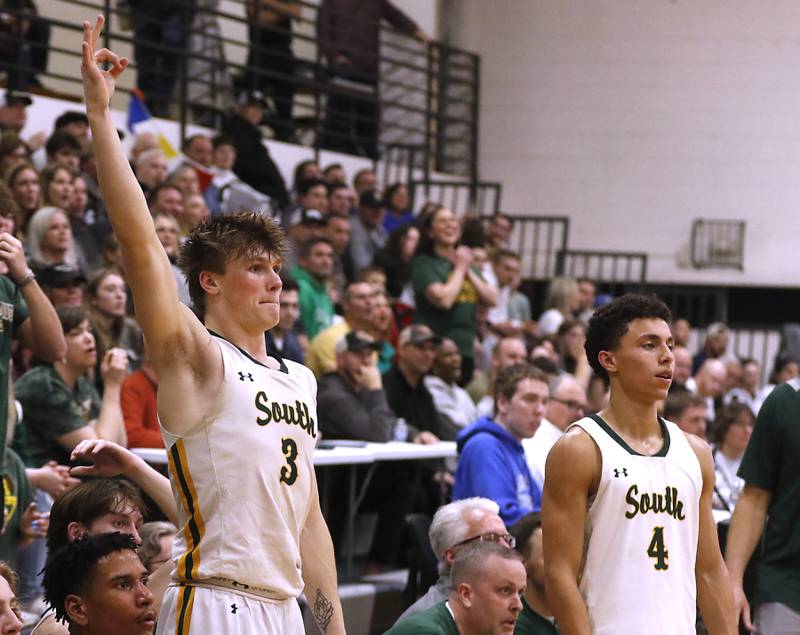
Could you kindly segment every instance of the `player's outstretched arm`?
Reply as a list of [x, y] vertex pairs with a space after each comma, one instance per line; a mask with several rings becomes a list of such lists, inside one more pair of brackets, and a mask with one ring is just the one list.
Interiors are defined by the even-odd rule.
[[[127, 279], [134, 296], [137, 320], [142, 329], [156, 367], [188, 362], [201, 377], [206, 371], [198, 344], [211, 340], [189, 309], [179, 302], [175, 282], [167, 256], [157, 237], [144, 195], [128, 162], [111, 118], [109, 103], [117, 81], [129, 62], [107, 49], [96, 49], [104, 21], [99, 15], [94, 25], [83, 22], [82, 71], [86, 109], [92, 133], [100, 188], [115, 234], [119, 241]], [[107, 63], [108, 71], [100, 68]]]
[[542, 505], [543, 541], [547, 597], [562, 635], [590, 635], [591, 631], [587, 609], [579, 591], [578, 582], [583, 554], [588, 499], [591, 491], [597, 487], [601, 465], [598, 448], [586, 433], [575, 428], [562, 437], [549, 452], [545, 469], [547, 476], [545, 480]]
[[733, 596], [730, 578], [720, 551], [717, 530], [712, 511], [712, 498], [715, 481], [715, 473], [713, 459], [707, 444], [696, 437], [687, 435], [700, 463], [703, 479], [703, 486], [700, 498], [698, 547], [695, 571], [698, 603], [703, 620], [711, 635], [736, 635], [738, 628], [733, 607]]
[[303, 577], [305, 584], [304, 592], [315, 619], [322, 633], [326, 635], [345, 635], [343, 614], [338, 592], [336, 568], [333, 545], [327, 525], [320, 508], [315, 478], [308, 515], [300, 539], [300, 547]]

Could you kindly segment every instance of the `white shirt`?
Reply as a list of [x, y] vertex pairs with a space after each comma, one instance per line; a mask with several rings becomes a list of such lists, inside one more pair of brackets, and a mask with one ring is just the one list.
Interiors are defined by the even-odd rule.
[[745, 389], [736, 387], [732, 389], [725, 395], [724, 400], [725, 406], [733, 402], [738, 402], [748, 406], [754, 415], [757, 415], [763, 402], [764, 398], [760, 389], [754, 397]]
[[512, 292], [511, 286], [499, 287], [496, 305], [490, 309], [487, 315], [488, 321], [493, 324], [501, 324], [509, 321], [508, 312], [508, 306]]
[[490, 394], [483, 397], [477, 404], [477, 413], [479, 417], [492, 417], [494, 413], [494, 397]]
[[449, 418], [457, 427], [465, 427], [478, 419], [477, 408], [467, 392], [456, 384], [450, 385], [438, 377], [429, 375], [424, 378], [425, 385], [431, 394], [437, 411]]
[[541, 335], [545, 337], [556, 334], [559, 328], [565, 319], [565, 317], [558, 309], [552, 308], [543, 312], [539, 319], [538, 324]]
[[550, 450], [562, 435], [563, 433], [557, 426], [543, 418], [539, 427], [532, 438], [522, 440], [522, 444], [530, 471], [541, 492], [545, 477], [545, 468], [546, 460]]

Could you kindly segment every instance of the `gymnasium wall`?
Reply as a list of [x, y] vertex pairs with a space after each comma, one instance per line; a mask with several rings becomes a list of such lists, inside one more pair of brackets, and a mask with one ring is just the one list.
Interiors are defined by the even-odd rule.
[[[800, 202], [800, 3], [790, 0], [571, 0], [445, 0], [443, 31], [452, 43], [482, 55], [480, 165], [482, 178], [504, 182], [504, 209], [517, 214], [569, 215], [572, 219], [571, 247], [649, 252], [651, 281], [788, 286], [797, 285]], [[746, 219], [745, 271], [693, 270], [687, 263], [692, 220], [698, 218]]]

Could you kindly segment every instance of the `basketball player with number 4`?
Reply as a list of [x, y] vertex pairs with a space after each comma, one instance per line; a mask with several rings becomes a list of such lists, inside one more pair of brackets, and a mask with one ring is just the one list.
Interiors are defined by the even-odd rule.
[[658, 416], [657, 403], [665, 399], [672, 379], [674, 361], [669, 309], [654, 296], [624, 295], [595, 312], [589, 323], [585, 349], [593, 370], [611, 384], [608, 407], [573, 424], [548, 454], [543, 497], [544, 552], [548, 597], [562, 635], [693, 635], [696, 629], [697, 605], [710, 635], [736, 635], [731, 583], [720, 551], [711, 503], [715, 474], [708, 444]]

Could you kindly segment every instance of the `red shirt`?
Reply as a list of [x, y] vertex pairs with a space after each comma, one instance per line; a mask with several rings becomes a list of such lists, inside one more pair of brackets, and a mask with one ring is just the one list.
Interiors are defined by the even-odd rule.
[[128, 447], [134, 448], [139, 447], [162, 448], [164, 444], [157, 418], [157, 386], [141, 370], [137, 370], [127, 376], [122, 382], [120, 400], [128, 441]]

